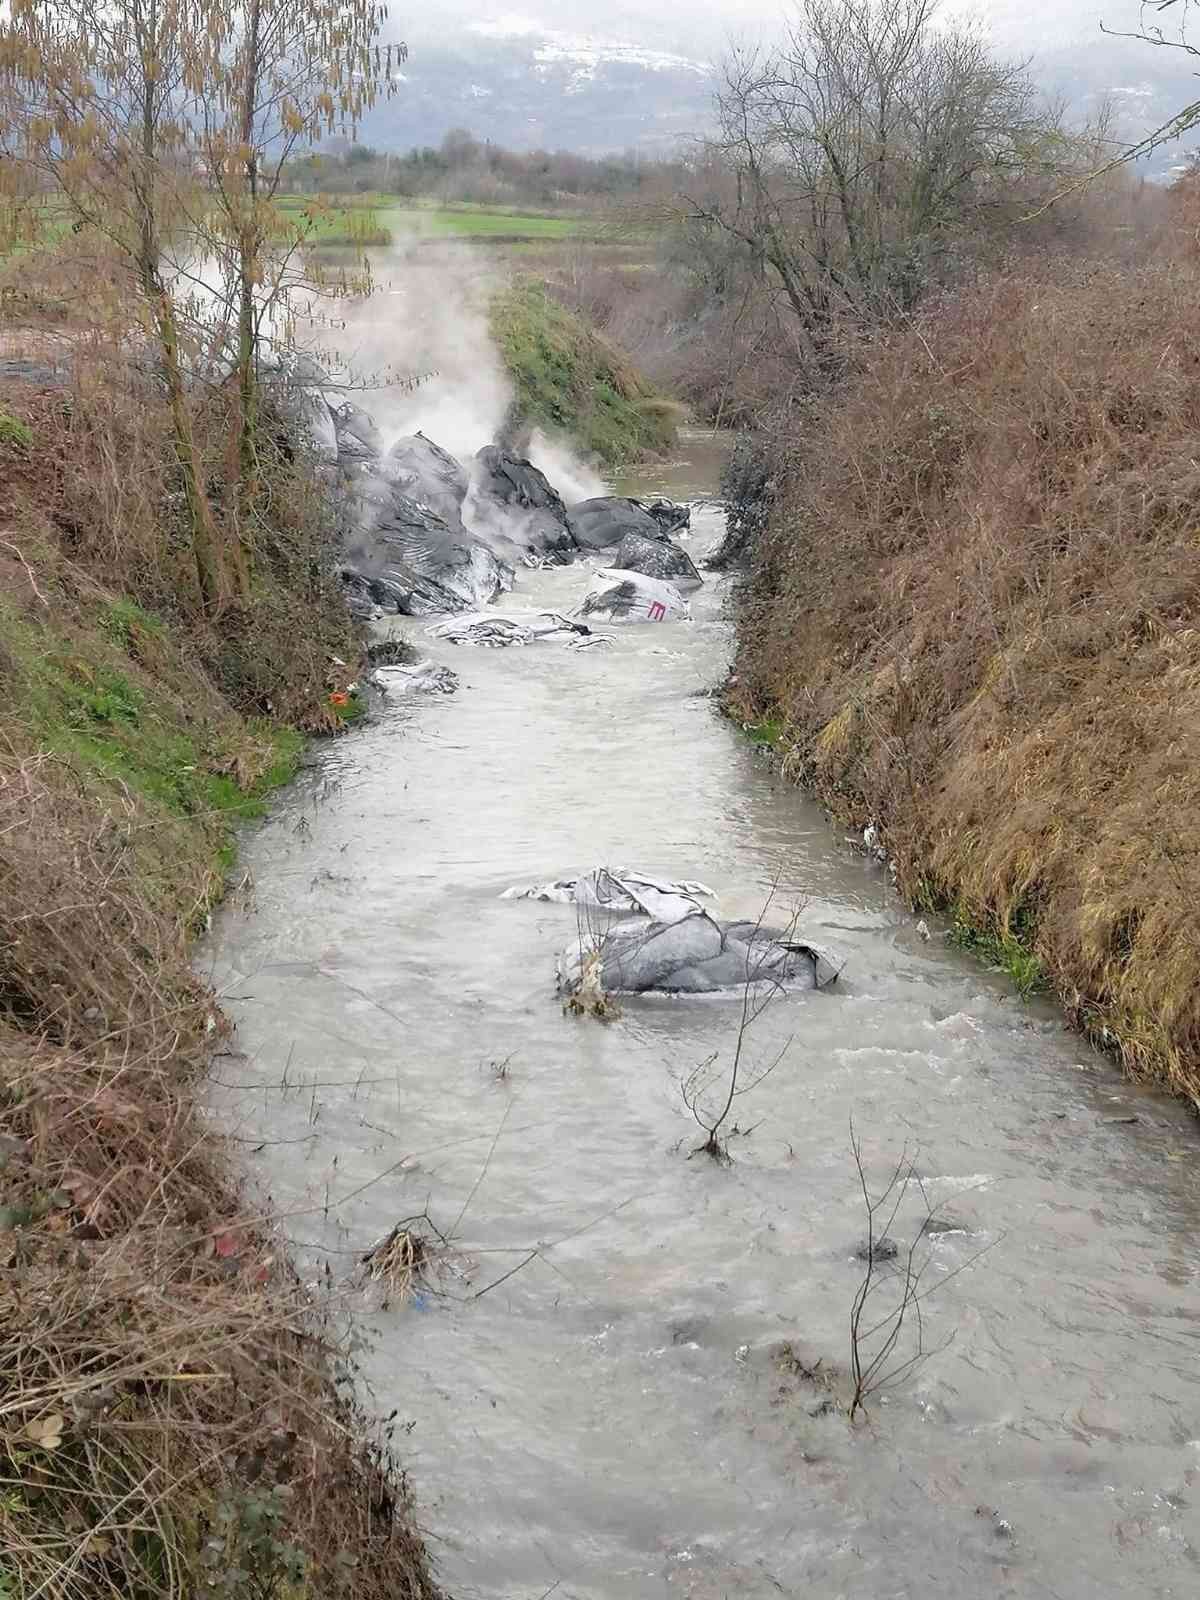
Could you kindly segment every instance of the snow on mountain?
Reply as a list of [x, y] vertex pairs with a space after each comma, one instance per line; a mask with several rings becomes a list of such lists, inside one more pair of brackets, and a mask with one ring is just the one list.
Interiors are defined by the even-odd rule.
[[460, 25], [447, 37], [420, 36], [411, 39], [404, 88], [398, 96], [374, 109], [363, 125], [362, 138], [392, 149], [438, 143], [450, 129], [464, 127], [478, 138], [513, 148], [568, 148], [592, 155], [633, 149], [663, 155], [712, 126], [713, 67], [707, 62], [606, 34], [550, 28], [521, 14], [513, 13]]
[[[451, 128], [467, 128], [475, 137], [513, 148], [567, 148], [590, 154], [633, 150], [666, 155], [712, 129], [715, 68], [702, 54], [708, 47], [697, 33], [697, 55], [682, 53], [683, 33], [658, 12], [656, 28], [635, 25], [621, 0], [609, 0], [611, 22], [604, 28], [569, 0], [558, 0], [559, 26], [515, 10], [483, 19], [465, 17], [446, 23], [431, 17], [409, 37], [410, 52], [401, 93], [373, 110], [361, 133], [368, 141], [393, 149], [438, 143]], [[1005, 0], [994, 18], [1023, 24], [995, 31], [996, 46], [1002, 50], [1018, 40], [1027, 44], [1031, 69], [1048, 93], [1065, 103], [1069, 120], [1077, 122], [1096, 116], [1107, 100], [1115, 111], [1114, 137], [1134, 145], [1198, 95], [1196, 82], [1179, 53], [1102, 35], [1090, 12], [1101, 0], [1071, 0], [1068, 29], [1041, 0]], [[1141, 169], [1164, 178], [1200, 140], [1199, 131], [1156, 152]]]

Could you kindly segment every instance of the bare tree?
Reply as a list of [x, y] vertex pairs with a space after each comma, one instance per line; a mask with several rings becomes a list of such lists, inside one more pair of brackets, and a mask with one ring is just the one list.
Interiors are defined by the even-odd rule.
[[228, 28], [227, 7], [205, 0], [207, 55], [196, 88], [195, 114], [210, 190], [202, 234], [221, 266], [226, 286], [238, 404], [238, 512], [243, 523], [252, 519], [258, 491], [259, 364], [264, 331], [290, 316], [296, 295], [316, 293], [323, 285], [304, 263], [303, 250], [316, 221], [311, 211], [298, 222], [284, 215], [276, 203], [289, 163], [298, 151], [336, 133], [354, 133], [363, 114], [382, 96], [390, 96], [397, 84], [392, 70], [406, 54], [406, 47], [381, 42], [388, 11], [375, 0], [242, 0], [236, 27]]
[[1061, 136], [1021, 66], [993, 60], [978, 33], [932, 27], [938, 0], [799, 0], [797, 16], [781, 49], [732, 53], [718, 95], [719, 135], [712, 147], [727, 180], [703, 186], [682, 202], [682, 216], [700, 235], [722, 234], [737, 242], [753, 272], [777, 290], [805, 335], [812, 358], [820, 357], [833, 327], [847, 312], [856, 320], [911, 306], [924, 282], [927, 258], [970, 221], [996, 207], [1013, 179], [1053, 164]]

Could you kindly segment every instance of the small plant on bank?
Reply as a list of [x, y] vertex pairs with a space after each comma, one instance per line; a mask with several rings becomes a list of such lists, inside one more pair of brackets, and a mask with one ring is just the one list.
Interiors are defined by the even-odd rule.
[[772, 749], [781, 743], [784, 730], [782, 720], [767, 718], [757, 722], [743, 723], [743, 731], [755, 746], [764, 746]]
[[281, 1536], [288, 1520], [290, 1491], [287, 1485], [280, 1484], [224, 1496], [216, 1510], [212, 1535], [205, 1541], [202, 1556], [208, 1592], [233, 1600], [278, 1600], [304, 1581], [308, 1567], [303, 1551]]
[[367, 711], [366, 701], [355, 685], [346, 690], [331, 692], [328, 697], [329, 707], [338, 724], [348, 724], [361, 720]]
[[959, 948], [974, 954], [993, 968], [1007, 974], [1023, 999], [1029, 999], [1046, 991], [1048, 987], [1047, 977], [1040, 959], [1021, 932], [1010, 928], [997, 932], [982, 928], [970, 921], [961, 907], [956, 910], [950, 936], [950, 941]]
[[112, 642], [128, 652], [135, 653], [140, 641], [161, 636], [164, 630], [161, 620], [147, 612], [135, 602], [127, 598], [119, 598], [107, 604], [100, 618], [100, 624], [103, 631]]
[[0, 410], [0, 445], [24, 450], [29, 448], [33, 442], [32, 430], [22, 421]]

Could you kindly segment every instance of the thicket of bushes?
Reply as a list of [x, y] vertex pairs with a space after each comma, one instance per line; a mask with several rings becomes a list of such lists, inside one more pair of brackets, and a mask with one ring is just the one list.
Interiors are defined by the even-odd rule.
[[[189, 967], [189, 942], [224, 883], [235, 820], [259, 812], [266, 789], [294, 770], [303, 730], [328, 729], [359, 652], [341, 596], [326, 576], [322, 503], [307, 468], [267, 426], [261, 437], [262, 498], [249, 596], [215, 614], [197, 601], [178, 467], [161, 398], [144, 375], [88, 360], [77, 345], [71, 383], [4, 387], [0, 433], [0, 1478], [0, 1595], [52, 1597], [226, 1595], [434, 1597], [402, 1473], [348, 1399], [340, 1334], [293, 1276], [268, 1224], [248, 1216], [223, 1150], [197, 1109], [195, 1086], [225, 1028], [214, 997]], [[214, 503], [221, 504], [228, 428], [216, 398], [195, 429]]]
[[776, 498], [739, 600], [739, 647], [731, 702], [744, 718], [781, 720], [788, 769], [814, 786], [841, 817], [879, 825], [910, 896], [1031, 955], [1083, 1027], [1118, 1047], [1132, 1071], [1158, 1077], [1200, 1105], [1200, 731], [1200, 480], [1194, 447], [1200, 424], [1200, 267], [1188, 231], [1139, 267], [1057, 257], [953, 297], [860, 357], [860, 371], [780, 442]]

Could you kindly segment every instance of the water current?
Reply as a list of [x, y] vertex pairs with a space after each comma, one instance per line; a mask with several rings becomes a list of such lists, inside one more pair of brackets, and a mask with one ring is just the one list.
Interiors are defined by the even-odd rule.
[[[440, 1577], [459, 1600], [645, 1600], [725, 1597], [877, 1600], [1200, 1596], [1200, 1201], [1194, 1120], [1170, 1100], [1129, 1083], [1067, 1030], [1049, 1004], [1026, 1004], [934, 928], [927, 942], [876, 863], [864, 857], [719, 714], [704, 692], [723, 677], [732, 645], [716, 578], [693, 601], [693, 621], [617, 628], [611, 650], [473, 650], [429, 641], [416, 620], [393, 625], [462, 676], [458, 694], [391, 702], [372, 723], [325, 749], [244, 850], [255, 891], [226, 905], [203, 958], [237, 1025], [236, 1052], [217, 1060], [214, 1112], [232, 1129], [306, 1271], [351, 1282], [359, 1255], [402, 1219], [425, 1212], [453, 1241], [431, 1283], [410, 1299], [372, 1283], [355, 1292], [373, 1345], [365, 1368], [380, 1415], [393, 1411]], [[604, 863], [706, 880], [726, 916], [756, 915], [772, 890], [806, 934], [846, 960], [835, 989], [782, 996], [755, 1023], [746, 1060], [777, 1068], [736, 1104], [730, 1167], [688, 1154], [700, 1140], [679, 1086], [715, 1050], [729, 1060], [741, 1007], [733, 998], [631, 998], [612, 1023], [565, 1017], [554, 993], [554, 955], [577, 931], [570, 906], [500, 899], [503, 889]], [[842, 1399], [865, 1215], [849, 1141], [853, 1117], [870, 1186], [881, 1189], [907, 1148], [943, 1225], [926, 1239], [925, 1359], [848, 1424]], [[718, 537], [717, 442], [690, 436], [675, 463], [622, 487], [695, 497], [693, 555]], [[569, 609], [587, 584], [580, 567], [522, 575], [514, 603]], [[914, 1186], [890, 1231], [906, 1248], [925, 1212]]]

